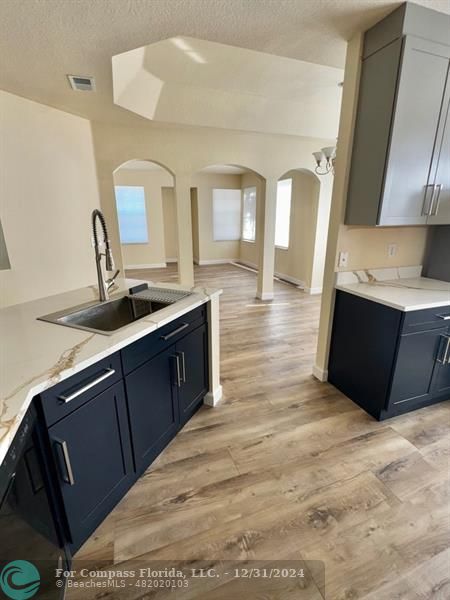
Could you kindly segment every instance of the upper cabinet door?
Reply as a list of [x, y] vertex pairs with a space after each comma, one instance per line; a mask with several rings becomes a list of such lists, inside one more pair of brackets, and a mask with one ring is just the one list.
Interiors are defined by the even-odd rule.
[[445, 119], [445, 92], [449, 66], [450, 48], [446, 46], [411, 36], [405, 39], [391, 133], [390, 145], [386, 163], [386, 169], [378, 225], [408, 225], [425, 224], [432, 210], [436, 195], [431, 178], [441, 147], [443, 130], [442, 123]]
[[436, 166], [435, 175], [432, 171], [433, 193], [433, 201], [431, 205], [430, 214], [428, 218], [428, 224], [450, 224], [450, 105], [448, 96], [450, 95], [450, 80], [448, 80], [447, 86], [445, 119], [443, 119], [443, 133], [442, 142]]

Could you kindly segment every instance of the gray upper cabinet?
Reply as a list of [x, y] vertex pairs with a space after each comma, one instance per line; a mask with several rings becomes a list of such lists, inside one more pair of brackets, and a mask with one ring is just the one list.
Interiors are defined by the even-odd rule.
[[435, 200], [432, 212], [428, 219], [428, 224], [450, 224], [450, 105], [448, 95], [450, 89], [450, 85], [448, 82], [447, 89], [445, 121], [443, 118], [444, 130], [441, 146], [435, 172], [433, 170], [431, 180], [435, 188]]
[[[347, 207], [345, 223], [349, 225], [391, 226], [450, 223], [450, 157], [449, 148], [450, 46], [443, 42], [442, 19], [450, 21], [449, 17], [415, 5], [405, 4], [366, 34], [348, 190]], [[441, 21], [436, 31], [437, 41], [428, 39], [433, 35], [435, 19]]]

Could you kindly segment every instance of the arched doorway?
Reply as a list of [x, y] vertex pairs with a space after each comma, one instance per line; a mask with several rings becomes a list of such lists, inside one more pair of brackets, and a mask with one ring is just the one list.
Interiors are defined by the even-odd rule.
[[321, 202], [321, 182], [318, 176], [308, 169], [300, 168], [295, 168], [286, 172], [279, 178], [277, 188], [275, 236], [275, 262], [274, 273], [276, 277], [297, 286], [308, 293], [316, 293], [320, 292], [323, 273], [329, 214], [329, 204]]
[[118, 222], [121, 249], [125, 275], [132, 278], [145, 279], [156, 281], [178, 281], [177, 257], [178, 257], [174, 184], [174, 176], [168, 168], [154, 161], [138, 159], [134, 159], [121, 164], [113, 173], [117, 218]]
[[213, 284], [215, 274], [220, 271], [219, 265], [238, 265], [247, 267], [254, 275], [254, 289], [256, 289], [256, 272], [259, 266], [259, 248], [263, 215], [261, 208], [265, 192], [265, 180], [260, 174], [245, 166], [225, 163], [205, 166], [193, 175], [191, 185], [192, 231], [196, 283], [206, 283]]

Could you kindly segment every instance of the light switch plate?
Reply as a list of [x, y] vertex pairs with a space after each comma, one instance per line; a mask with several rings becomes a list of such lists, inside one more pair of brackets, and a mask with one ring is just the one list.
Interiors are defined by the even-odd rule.
[[391, 243], [393, 244], [389, 244], [388, 249], [388, 256], [390, 257], [394, 257], [397, 253], [397, 244], [395, 243]]

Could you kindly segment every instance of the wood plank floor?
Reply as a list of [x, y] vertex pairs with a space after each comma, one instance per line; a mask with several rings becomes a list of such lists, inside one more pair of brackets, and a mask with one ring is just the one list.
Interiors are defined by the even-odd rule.
[[[167, 598], [228, 600], [232, 598], [342, 600], [422, 600], [450, 598], [449, 504], [450, 402], [445, 402], [379, 424], [331, 386], [317, 382], [311, 375], [317, 337], [320, 297], [307, 295], [292, 286], [277, 282], [272, 304], [255, 300], [255, 274], [231, 265], [196, 268], [196, 283], [225, 289], [221, 299], [221, 361], [224, 401], [215, 409], [203, 407], [138, 482], [79, 552], [79, 559], [89, 559], [99, 566], [115, 564], [125, 569], [159, 560], [210, 561], [316, 560], [325, 562], [325, 587], [310, 563], [306, 568], [310, 579], [301, 594], [287, 584], [282, 593], [265, 588], [257, 594], [244, 596], [237, 582], [174, 592], [135, 590], [115, 595], [108, 591], [69, 590], [68, 598]], [[130, 271], [131, 277], [174, 280], [175, 268], [162, 271]]]

